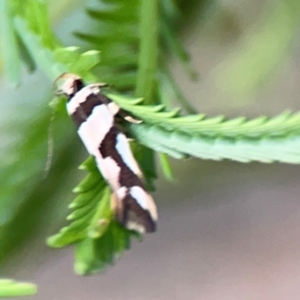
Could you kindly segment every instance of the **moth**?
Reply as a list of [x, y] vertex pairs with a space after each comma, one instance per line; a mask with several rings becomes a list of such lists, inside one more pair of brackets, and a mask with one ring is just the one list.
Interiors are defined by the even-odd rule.
[[[128, 140], [124, 133], [119, 129], [116, 123], [116, 116], [120, 116], [124, 118], [124, 113], [117, 104], [103, 94], [100, 89], [107, 84], [98, 83], [86, 85], [80, 77], [74, 74], [68, 73], [64, 73], [56, 79], [55, 83], [62, 80], [63, 81], [56, 94], [64, 95], [67, 99], [67, 112], [73, 120], [77, 127], [77, 132], [89, 154], [93, 156], [100, 172], [109, 185], [112, 191], [111, 202], [117, 220], [126, 228], [137, 231], [141, 233], [156, 231], [157, 211], [154, 200], [146, 190], [142, 180], [142, 173], [131, 151]], [[133, 118], [126, 116], [126, 120], [134, 122]]]

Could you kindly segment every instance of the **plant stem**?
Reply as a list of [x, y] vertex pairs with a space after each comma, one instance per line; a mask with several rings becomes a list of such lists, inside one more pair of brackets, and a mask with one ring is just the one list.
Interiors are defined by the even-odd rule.
[[[153, 103], [152, 97], [153, 89], [155, 81], [158, 55], [158, 35], [159, 13], [159, 0], [141, 0], [140, 21], [140, 44], [138, 64], [138, 69], [136, 87], [135, 93], [137, 97], [143, 97], [145, 105]], [[165, 176], [170, 180], [172, 176], [171, 173], [171, 168], [165, 154], [160, 154], [160, 160]], [[153, 152], [149, 155], [153, 156]]]
[[141, 4], [140, 21], [140, 52], [138, 62], [138, 69], [137, 78], [136, 89], [135, 93], [137, 97], [141, 97], [145, 98], [145, 102], [149, 104], [151, 101], [153, 82], [155, 78], [156, 69], [157, 65], [158, 43], [158, 4], [158, 0], [142, 0]]

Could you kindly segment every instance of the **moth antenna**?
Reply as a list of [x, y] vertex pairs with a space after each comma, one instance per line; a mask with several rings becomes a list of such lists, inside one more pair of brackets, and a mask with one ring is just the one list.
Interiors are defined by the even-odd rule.
[[47, 146], [47, 157], [44, 172], [44, 179], [46, 179], [49, 173], [52, 163], [53, 159], [54, 147], [54, 143], [53, 132], [54, 122], [56, 114], [56, 110], [54, 109], [53, 109], [50, 117], [50, 121], [48, 129]]

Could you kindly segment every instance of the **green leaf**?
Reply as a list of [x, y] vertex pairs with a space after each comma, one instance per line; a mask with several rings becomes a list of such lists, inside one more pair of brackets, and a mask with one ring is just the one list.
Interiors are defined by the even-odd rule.
[[68, 72], [74, 73], [79, 75], [86, 79], [96, 79], [90, 73], [90, 69], [91, 69], [98, 64], [100, 60], [99, 51], [93, 50], [88, 51], [81, 54], [78, 47], [68, 47], [64, 48], [55, 48], [54, 55], [53, 59], [58, 62], [65, 66]]
[[20, 57], [23, 63], [26, 65], [28, 73], [31, 73], [36, 70], [37, 66], [36, 66], [35, 62], [30, 53], [24, 44], [21, 38], [16, 34], [18, 45]]
[[162, 105], [154, 106], [136, 105], [139, 100], [121, 96], [116, 94], [108, 93], [107, 95], [117, 103], [125, 110], [129, 112], [139, 119], [143, 120], [149, 124], [156, 125], [164, 128], [170, 131], [179, 131], [191, 135], [200, 135], [204, 137], [213, 138], [225, 137], [231, 139], [238, 139], [242, 138], [259, 139], [265, 137], [275, 138], [298, 134], [300, 131], [300, 112], [294, 113], [288, 112], [284, 112], [279, 115], [272, 118], [266, 116], [262, 116], [252, 119], [248, 119], [245, 117], [240, 117], [232, 119], [227, 119], [223, 116], [208, 118], [203, 115], [191, 115], [178, 117], [179, 110], [167, 111]]
[[107, 8], [104, 10], [87, 9], [87, 14], [91, 17], [96, 20], [101, 20], [107, 25], [108, 25], [113, 22], [113, 25], [125, 25], [133, 21], [137, 22], [138, 20], [137, 19], [138, 5], [134, 5], [132, 4], [137, 4], [137, 2], [128, 1], [130, 6], [130, 9], [128, 6], [122, 5], [124, 6], [119, 5], [112, 7]]
[[110, 222], [106, 231], [98, 238], [87, 238], [83, 240], [76, 245], [75, 258], [75, 263], [74, 268], [76, 273], [80, 275], [85, 275], [102, 272], [106, 268], [107, 264], [113, 264], [116, 258], [120, 257], [122, 253], [130, 247], [130, 240], [131, 236], [139, 236], [135, 233], [127, 230], [114, 221]]
[[12, 18], [11, 9], [9, 0], [0, 0], [0, 41], [2, 53], [4, 64], [4, 71], [5, 75], [14, 85], [18, 85], [20, 82], [20, 74], [21, 66], [18, 45], [16, 37], [14, 30]]
[[113, 0], [102, 6], [97, 7], [97, 10], [87, 10], [87, 16], [92, 18], [93, 22], [97, 22], [97, 34], [76, 32], [75, 35], [86, 42], [92, 47], [101, 52], [101, 63], [94, 69], [102, 82], [107, 82], [119, 90], [126, 91], [132, 91], [135, 87], [137, 72], [138, 52], [137, 50], [139, 42], [139, 16], [140, 0], [127, 0], [126, 2], [118, 0]]
[[19, 17], [14, 17], [14, 25], [25, 46], [32, 55], [37, 65], [53, 80], [57, 77], [62, 73], [67, 71], [66, 67], [61, 64], [54, 59], [54, 55], [53, 51], [49, 48], [45, 47], [42, 42], [42, 38], [31, 30], [29, 26], [23, 18]]
[[[62, 48], [58, 43], [55, 50], [52, 50], [43, 46], [40, 36], [30, 30], [25, 21], [21, 17], [16, 17], [14, 23], [18, 32], [19, 36], [21, 36], [23, 42], [29, 51], [34, 54], [33, 56], [36, 62], [52, 80], [56, 79], [60, 75], [65, 72], [73, 72], [90, 79], [95, 77], [88, 73], [91, 68], [98, 64], [99, 60], [99, 51], [90, 51], [80, 54], [77, 47], [72, 47]], [[55, 39], [53, 37], [53, 44]]]
[[37, 293], [37, 288], [35, 284], [29, 283], [16, 282], [16, 281], [8, 279], [0, 279], [0, 297], [10, 297], [25, 296], [29, 296], [33, 295]]
[[61, 230], [57, 235], [53, 236], [48, 239], [48, 245], [54, 247], [62, 247], [88, 237], [96, 238], [102, 235], [106, 230], [108, 225], [111, 221], [112, 217], [112, 212], [110, 206], [110, 192], [103, 178], [97, 168], [96, 168], [92, 158], [89, 158], [86, 162], [82, 164], [81, 169], [83, 168], [89, 172], [89, 174], [74, 190], [78, 195], [70, 205], [73, 210], [71, 214], [67, 218], [71, 223], [67, 226], [61, 229]]
[[53, 49], [58, 45], [58, 41], [52, 32], [48, 15], [48, 8], [47, 1], [35, 0], [26, 0], [26, 4], [22, 6], [20, 4], [18, 10], [21, 15], [25, 16], [28, 25], [30, 29], [41, 37], [41, 42], [43, 46], [49, 49]]
[[90, 157], [87, 161], [82, 164], [80, 168], [89, 172], [89, 174], [74, 190], [78, 195], [69, 206], [73, 211], [67, 218], [71, 223], [67, 226], [61, 229], [59, 233], [53, 236], [48, 239], [48, 245], [52, 247], [62, 247], [77, 242], [75, 256], [75, 273], [82, 275], [98, 272], [103, 270], [107, 264], [113, 263], [114, 259], [120, 256], [123, 251], [129, 248], [131, 236], [136, 234], [122, 227], [113, 220], [113, 213], [110, 204], [111, 193], [95, 164], [94, 159]]
[[136, 137], [138, 142], [148, 147], [167, 154], [176, 158], [183, 158], [188, 155], [205, 159], [219, 160], [228, 159], [246, 163], [246, 162], [255, 161], [266, 163], [276, 162], [293, 163], [300, 164], [300, 135], [292, 135], [280, 138], [280, 137], [271, 138], [267, 137], [259, 139], [245, 139], [247, 138], [234, 139], [219, 137], [221, 138], [210, 138], [198, 136], [194, 136], [178, 131], [173, 131], [165, 130], [157, 126], [149, 125], [144, 123], [137, 125], [130, 125], [131, 134]]

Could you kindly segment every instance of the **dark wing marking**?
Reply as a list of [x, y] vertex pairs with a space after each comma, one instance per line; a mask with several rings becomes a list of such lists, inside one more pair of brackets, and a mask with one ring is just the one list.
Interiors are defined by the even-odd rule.
[[106, 135], [99, 148], [100, 153], [103, 158], [110, 157], [117, 163], [120, 168], [119, 180], [120, 186], [123, 186], [129, 188], [134, 186], [138, 186], [144, 188], [143, 184], [139, 177], [131, 170], [123, 160], [116, 148], [117, 137], [120, 133], [117, 127], [114, 125]]
[[118, 216], [118, 219], [120, 223], [127, 227], [130, 226], [129, 222], [133, 222], [137, 224], [142, 225], [145, 229], [146, 232], [155, 232], [156, 230], [156, 222], [152, 219], [148, 210], [144, 210], [143, 208], [139, 206], [136, 200], [129, 194], [127, 194], [122, 200], [123, 206], [122, 210]]

